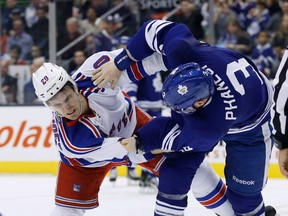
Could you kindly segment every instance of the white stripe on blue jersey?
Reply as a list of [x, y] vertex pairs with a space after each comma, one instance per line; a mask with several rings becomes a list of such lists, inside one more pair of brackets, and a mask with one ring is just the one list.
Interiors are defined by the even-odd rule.
[[165, 137], [163, 140], [161, 149], [168, 150], [172, 150], [173, 142], [177, 136], [181, 133], [181, 129], [180, 131], [179, 126], [177, 123], [169, 132]]
[[158, 44], [157, 34], [166, 26], [172, 23], [168, 21], [164, 21], [156, 20], [148, 24], [145, 30], [145, 37], [147, 42], [151, 49], [159, 53], [162, 53], [163, 46], [162, 44]]

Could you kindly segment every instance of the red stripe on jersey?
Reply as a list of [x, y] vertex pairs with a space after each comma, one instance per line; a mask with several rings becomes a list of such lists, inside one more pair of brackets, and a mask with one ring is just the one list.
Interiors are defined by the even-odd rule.
[[93, 133], [96, 137], [100, 138], [102, 137], [99, 132], [97, 127], [93, 125], [90, 121], [85, 118], [81, 118], [80, 120], [79, 118], [79, 121], [86, 125]]
[[84, 165], [80, 163], [80, 162], [73, 158], [69, 158], [65, 156], [64, 156], [72, 166], [80, 166]]
[[76, 83], [78, 80], [82, 80], [86, 78], [86, 76], [82, 74], [82, 75], [80, 76], [76, 79], [75, 80]]
[[134, 63], [130, 66], [133, 73], [136, 79], [139, 80], [143, 78], [143, 75], [141, 74], [139, 69], [137, 63]]
[[210, 199], [209, 200], [200, 202], [202, 205], [207, 206], [208, 206], [217, 202], [218, 201], [225, 195], [226, 191], [226, 186], [223, 184], [218, 194], [217, 194], [213, 197]]
[[61, 123], [59, 125], [61, 134], [64, 140], [64, 143], [63, 144], [65, 145], [73, 151], [79, 152], [81, 153], [86, 152], [88, 152], [94, 149], [92, 148], [80, 148], [73, 145], [71, 143], [67, 136], [63, 126]]
[[122, 161], [114, 162], [113, 161], [110, 163], [114, 165], [112, 166], [116, 166], [127, 165], [129, 161], [129, 159], [127, 158], [123, 159]]

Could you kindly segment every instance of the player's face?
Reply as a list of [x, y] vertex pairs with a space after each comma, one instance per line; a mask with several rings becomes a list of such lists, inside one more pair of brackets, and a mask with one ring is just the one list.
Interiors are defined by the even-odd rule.
[[77, 119], [82, 114], [82, 110], [80, 98], [80, 95], [75, 92], [71, 87], [66, 86], [63, 90], [58, 93], [50, 100], [48, 104], [51, 108], [62, 116], [68, 119], [73, 120]]
[[198, 109], [202, 107], [206, 104], [209, 99], [207, 98], [202, 98], [204, 99], [200, 99], [197, 101], [192, 105], [191, 106], [184, 109], [178, 110], [174, 110], [177, 112], [181, 114], [188, 115], [192, 114], [193, 113]]
[[201, 99], [197, 101], [193, 104], [193, 107], [196, 108], [196, 109], [201, 107], [205, 105], [208, 100], [208, 98], [204, 98], [202, 99]]

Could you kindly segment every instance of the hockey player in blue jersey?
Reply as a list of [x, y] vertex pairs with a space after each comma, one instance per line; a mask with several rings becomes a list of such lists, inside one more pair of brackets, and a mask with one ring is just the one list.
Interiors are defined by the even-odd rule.
[[[172, 117], [160, 117], [155, 119], [138, 131], [138, 136], [124, 140], [124, 144], [128, 150], [140, 149], [147, 151], [154, 149], [163, 149], [172, 151], [163, 165], [159, 177], [159, 188], [154, 215], [183, 215], [187, 204], [187, 191], [197, 169], [208, 152], [221, 140], [225, 141], [227, 154], [225, 168], [226, 183], [228, 187], [226, 195], [232, 206], [235, 215], [260, 216], [265, 215], [265, 206], [261, 192], [267, 181], [267, 175], [271, 151], [273, 144], [270, 121], [270, 111], [273, 91], [269, 82], [257, 68], [251, 60], [239, 53], [232, 50], [214, 47], [206, 43], [197, 41], [185, 25], [171, 22], [156, 20], [152, 20], [145, 23], [131, 40], [126, 49], [121, 52], [114, 60], [98, 68], [94, 73], [92, 79], [99, 88], [110, 81], [113, 89], [124, 68], [131, 80], [139, 79], [150, 74], [135, 72], [129, 69], [133, 63], [142, 60], [155, 53], [159, 55], [157, 61], [150, 61], [150, 65], [158, 66], [158, 70], [175, 69], [167, 78], [163, 86], [163, 97], [168, 106], [172, 109]], [[275, 215], [274, 211], [266, 214], [267, 215]]]

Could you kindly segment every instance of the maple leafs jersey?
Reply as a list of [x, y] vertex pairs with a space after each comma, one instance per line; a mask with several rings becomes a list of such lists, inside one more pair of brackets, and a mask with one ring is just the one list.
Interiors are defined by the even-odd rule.
[[[95, 167], [102, 166], [110, 162], [119, 162], [127, 160], [127, 152], [118, 141], [120, 137], [129, 137], [133, 134], [136, 124], [136, 119], [135, 106], [131, 100], [122, 93], [119, 87], [113, 89], [104, 87], [100, 89], [93, 85], [91, 79], [93, 71], [101, 65], [114, 58], [120, 50], [111, 52], [99, 52], [89, 57], [78, 70], [74, 73], [72, 77], [78, 85], [78, 91], [87, 99], [89, 107], [94, 112], [89, 115], [85, 114], [80, 116], [78, 120], [69, 121], [65, 118], [57, 116], [55, 112], [52, 123], [53, 131], [56, 145], [60, 153], [61, 160], [69, 165], [78, 166]], [[133, 153], [129, 153], [134, 161], [140, 163], [146, 161], [143, 155], [133, 155]], [[125, 82], [125, 77], [122, 76], [122, 81]]]
[[[150, 123], [142, 128], [139, 133], [145, 143], [146, 151], [156, 148], [179, 151], [209, 151], [222, 139], [227, 136], [234, 134], [250, 131], [259, 126], [270, 117], [269, 113], [272, 102], [272, 89], [269, 82], [250, 59], [239, 53], [232, 50], [213, 47], [206, 43], [196, 40], [190, 31], [185, 25], [161, 20], [152, 20], [145, 23], [131, 40], [127, 47], [127, 51], [123, 51], [116, 57], [114, 62], [119, 69], [127, 68], [128, 62], [120, 58], [127, 54], [133, 61], [139, 61], [146, 58], [154, 53], [162, 55], [157, 62], [150, 62], [150, 66], [158, 67], [157, 71], [166, 69], [173, 69], [184, 63], [195, 62], [213, 76], [216, 90], [208, 104], [191, 115], [187, 115], [183, 116], [174, 114], [172, 119], [167, 119], [163, 118], [155, 119]], [[128, 77], [136, 80], [150, 74], [140, 74], [127, 69]], [[156, 128], [164, 128], [160, 131]]]

